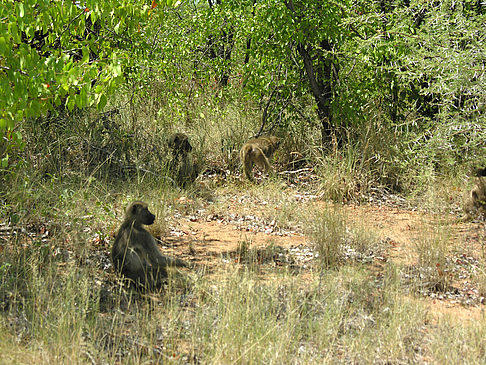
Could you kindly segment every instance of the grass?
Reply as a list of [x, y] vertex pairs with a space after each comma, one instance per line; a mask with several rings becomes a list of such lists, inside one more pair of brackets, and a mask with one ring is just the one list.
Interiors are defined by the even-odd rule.
[[420, 274], [420, 278], [418, 286], [429, 289], [443, 291], [449, 287], [451, 279], [450, 273], [451, 269], [451, 265], [447, 259], [449, 252], [450, 233], [448, 231], [448, 227], [442, 222], [436, 222], [432, 227], [427, 227], [424, 223], [421, 235], [415, 243], [415, 250], [417, 257], [417, 263], [416, 267]]
[[[352, 359], [356, 361], [370, 360], [381, 354], [376, 342], [377, 335], [384, 330], [391, 334], [399, 327], [411, 335], [419, 322], [424, 320], [424, 313], [416, 308], [410, 313], [411, 306], [401, 302], [394, 288], [379, 289], [370, 283], [365, 270], [353, 268], [340, 272], [333, 272], [327, 275], [324, 286], [315, 281], [304, 286], [298, 278], [283, 274], [278, 281], [263, 283], [249, 271], [233, 271], [219, 283], [209, 283], [203, 279], [194, 289], [193, 295], [198, 299], [198, 308], [188, 313], [179, 307], [170, 307], [171, 313], [159, 313], [165, 318], [179, 318], [184, 322], [189, 318], [189, 326], [186, 333], [178, 332], [179, 336], [190, 335], [182, 341], [195, 350], [198, 361], [216, 363], [253, 363], [312, 362], [321, 363], [327, 360]], [[389, 350], [390, 358], [407, 358], [406, 351], [401, 350], [402, 339], [395, 336], [380, 336], [381, 346], [393, 346]], [[343, 354], [343, 348], [349, 349]]]
[[[351, 226], [338, 206], [328, 206], [295, 212], [296, 206], [291, 202], [280, 211], [272, 207], [278, 200], [278, 187], [270, 184], [266, 190], [259, 185], [249, 192], [252, 197], [268, 201], [261, 213], [271, 219], [313, 222], [311, 235], [318, 257], [309, 277], [290, 270], [275, 269], [257, 270], [262, 255], [273, 255], [272, 247], [262, 254], [252, 250], [251, 242], [242, 242], [240, 249], [240, 265], [214, 276], [197, 270], [174, 275], [165, 291], [159, 294], [145, 296], [120, 288], [110, 270], [104, 271], [97, 265], [110, 248], [104, 245], [96, 257], [91, 256], [98, 248], [92, 240], [94, 230], [86, 230], [86, 223], [103, 233], [120, 220], [125, 203], [136, 197], [147, 195], [161, 221], [172, 213], [167, 202], [178, 201], [177, 196], [162, 189], [144, 193], [135, 189], [133, 194], [115, 195], [105, 190], [105, 198], [89, 199], [80, 204], [64, 202], [65, 212], [55, 216], [59, 231], [46, 242], [22, 234], [3, 245], [0, 288], [2, 307], [2, 348], [0, 362], [31, 363], [158, 363], [316, 363], [339, 362], [365, 363], [378, 362], [453, 362], [460, 359], [472, 362], [482, 361], [484, 354], [481, 338], [486, 330], [484, 322], [458, 324], [446, 318], [432, 324], [426, 308], [418, 299], [404, 295], [398, 267], [391, 263], [385, 265], [378, 276], [370, 271], [369, 262], [351, 259], [344, 252], [349, 248], [362, 253], [379, 250], [379, 244], [375, 236], [362, 225]], [[437, 226], [416, 245], [419, 267], [432, 267], [446, 256], [444, 228]], [[81, 212], [90, 213], [77, 224], [65, 224], [74, 216], [80, 217]], [[165, 222], [156, 228], [161, 236], [168, 229]], [[75, 191], [69, 196], [76, 200], [83, 191]]]
[[317, 253], [319, 261], [323, 270], [330, 268], [336, 267], [343, 263], [345, 258], [344, 249], [346, 230], [346, 226], [343, 214], [332, 207], [327, 207], [322, 210], [318, 210], [311, 218], [312, 222], [310, 234], [314, 242], [315, 249]]
[[[251, 185], [239, 177], [238, 146], [259, 127], [259, 114], [249, 106], [219, 103], [207, 97], [172, 115], [162, 102], [158, 111], [133, 110], [131, 115], [113, 115], [104, 120], [81, 114], [73, 116], [76, 122], [73, 126], [64, 119], [27, 126], [25, 135], [29, 145], [24, 157], [29, 167], [18, 171], [1, 194], [0, 223], [9, 229], [0, 233], [0, 363], [175, 363], [241, 364], [246, 363], [484, 363], [485, 320], [457, 322], [454, 318], [432, 316], [426, 302], [403, 279], [403, 272], [417, 273], [413, 286], [443, 291], [451, 284], [450, 277], [439, 272], [449, 272], [448, 223], [434, 223], [429, 230], [419, 227], [423, 232], [414, 246], [414, 259], [408, 267], [394, 263], [387, 253], [389, 244], [369, 228], [368, 222], [351, 223], [338, 202], [361, 202], [376, 189], [396, 184], [405, 167], [394, 171], [393, 152], [382, 143], [384, 130], [367, 129], [361, 142], [325, 157], [316, 146], [320, 136], [303, 125], [289, 125], [296, 130], [277, 152], [274, 161], [279, 172], [308, 161], [316, 181], [299, 187], [284, 173]], [[175, 213], [184, 220], [200, 213], [226, 218], [251, 216], [250, 222], [280, 234], [307, 234], [312, 258], [303, 265], [292, 265], [288, 249], [281, 245], [277, 233], [266, 247], [254, 246], [250, 232], [240, 243], [228, 264], [211, 267], [197, 266], [181, 273], [174, 270], [164, 291], [145, 296], [122, 287], [110, 268], [109, 249], [128, 202], [137, 199], [147, 200], [158, 221], [150, 228], [153, 235], [164, 239], [173, 224]], [[163, 179], [165, 162], [163, 139], [172, 131], [189, 132], [194, 148], [195, 160], [202, 164], [207, 176], [184, 190]], [[430, 184], [421, 201], [423, 209], [445, 212], [457, 205], [456, 182], [449, 184]], [[486, 288], [484, 271], [476, 270], [471, 278], [483, 294]], [[137, 166], [152, 172], [126, 170], [125, 165]], [[303, 153], [297, 162], [290, 157], [295, 150]], [[452, 190], [453, 199], [443, 202]]]
[[484, 337], [486, 334], [486, 328], [484, 325], [484, 314], [480, 320], [466, 325], [448, 320], [443, 320], [438, 323], [437, 330], [430, 334], [427, 339], [430, 344], [430, 357], [434, 359], [438, 363], [483, 363], [486, 359], [486, 350], [484, 342]]

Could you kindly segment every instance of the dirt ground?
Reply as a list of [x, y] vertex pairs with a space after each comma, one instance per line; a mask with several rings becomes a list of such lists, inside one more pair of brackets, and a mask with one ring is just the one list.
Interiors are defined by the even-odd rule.
[[[263, 264], [280, 265], [279, 260], [274, 258], [270, 260], [264, 255], [258, 256], [258, 252], [272, 246], [300, 255], [304, 263], [312, 260], [304, 258], [311, 250], [309, 238], [299, 231], [283, 232], [268, 228], [262, 223], [261, 229], [253, 229], [253, 225], [241, 220], [218, 216], [212, 216], [204, 213], [196, 216], [179, 214], [172, 220], [170, 233], [162, 239], [163, 244], [161, 248], [165, 253], [183, 258], [211, 275], [227, 270], [228, 265], [236, 265], [240, 263], [242, 246], [255, 250], [257, 259]], [[483, 223], [462, 222], [455, 217], [408, 210], [391, 206], [363, 205], [344, 205], [343, 210], [346, 215], [348, 225], [364, 225], [376, 233], [387, 244], [385, 258], [404, 265], [413, 265], [416, 260], [414, 252], [415, 243], [421, 234], [439, 223], [446, 229], [450, 238], [451, 260], [463, 257], [483, 258], [486, 232]], [[483, 299], [469, 305], [445, 295], [436, 297], [424, 295], [422, 299], [428, 307], [432, 318], [438, 319], [444, 315], [461, 320], [473, 320], [480, 319], [485, 308]], [[312, 276], [310, 266], [300, 265], [300, 274], [304, 280]], [[232, 208], [237, 212], [244, 209], [236, 204]], [[322, 202], [313, 202], [319, 207]]]

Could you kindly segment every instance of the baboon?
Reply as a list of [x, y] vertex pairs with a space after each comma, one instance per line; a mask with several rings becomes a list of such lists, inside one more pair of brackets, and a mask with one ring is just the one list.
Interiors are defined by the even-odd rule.
[[183, 133], [174, 133], [169, 137], [167, 142], [169, 147], [172, 151], [173, 156], [177, 158], [182, 157], [186, 157], [188, 153], [192, 151], [192, 146], [189, 141], [188, 136]]
[[155, 215], [150, 212], [146, 203], [139, 201], [134, 201], [127, 207], [126, 211], [125, 218], [117, 234], [111, 253], [112, 261], [116, 272], [127, 278], [138, 288], [150, 290], [159, 289], [168, 275], [166, 268], [169, 266], [176, 266], [180, 267], [187, 266], [185, 262], [179, 259], [173, 259], [162, 255], [153, 237], [142, 225], [150, 225], [154, 223]]
[[279, 138], [275, 136], [268, 136], [266, 137], [262, 137], [251, 139], [243, 145], [240, 151], [240, 158], [245, 175], [250, 181], [254, 181], [252, 172], [253, 164], [255, 164], [261, 169], [268, 173], [272, 169], [269, 161], [275, 151], [279, 146], [280, 142]]
[[477, 178], [477, 183], [475, 187], [471, 190], [468, 198], [466, 204], [465, 208], [467, 215], [471, 218], [479, 215], [486, 219], [486, 182], [483, 180], [486, 175], [486, 168], [481, 168], [474, 171]]
[[199, 173], [199, 169], [196, 163], [190, 158], [189, 154], [192, 150], [192, 145], [190, 144], [188, 136], [183, 133], [174, 133], [169, 137], [167, 142], [168, 146], [171, 150], [172, 156], [169, 162], [169, 171], [172, 177], [177, 184], [184, 187], [189, 183], [194, 182]]

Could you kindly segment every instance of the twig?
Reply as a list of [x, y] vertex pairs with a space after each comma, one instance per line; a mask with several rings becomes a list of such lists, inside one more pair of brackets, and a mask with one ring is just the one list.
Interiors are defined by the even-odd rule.
[[54, 44], [59, 41], [62, 36], [67, 30], [74, 21], [86, 12], [84, 8], [82, 11], [69, 22], [64, 29], [58, 36], [53, 43]]
[[262, 119], [262, 123], [260, 128], [258, 132], [255, 137], [259, 137], [261, 134], [263, 130], [266, 123], [268, 110], [269, 107], [273, 96], [275, 93], [279, 88], [278, 85], [272, 92], [264, 109]]
[[297, 170], [291, 171], [290, 170], [286, 171], [278, 172], [278, 174], [295, 174], [306, 171], [311, 171], [314, 169], [312, 168], [302, 168]]
[[[19, 69], [16, 71], [18, 71], [23, 75], [28, 76], [30, 75], [26, 72]], [[0, 69], [7, 70], [7, 71], [11, 70], [11, 68], [6, 66], [0, 66]]]

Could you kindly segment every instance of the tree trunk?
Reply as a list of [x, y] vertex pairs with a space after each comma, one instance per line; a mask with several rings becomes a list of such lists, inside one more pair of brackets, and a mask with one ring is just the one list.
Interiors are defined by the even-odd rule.
[[[232, 26], [229, 26], [228, 31], [223, 29], [219, 38], [219, 46], [216, 45], [212, 35], [208, 40], [208, 45], [210, 48], [209, 54], [212, 59], [216, 59], [217, 57], [226, 61], [218, 81], [218, 84], [223, 87], [227, 86], [228, 84], [230, 72], [230, 68], [226, 66], [227, 63], [231, 60], [231, 56], [234, 44], [234, 31]], [[208, 0], [209, 7], [213, 9], [213, 5], [221, 5], [221, 0], [216, 0], [216, 3], [214, 4], [212, 0]], [[229, 23], [225, 18], [225, 24]]]
[[[312, 47], [305, 47], [299, 43], [297, 49], [303, 61], [307, 77], [313, 95], [317, 105], [317, 110], [321, 125], [322, 140], [323, 144], [331, 143], [333, 132], [333, 118], [330, 103], [332, 99], [332, 61], [327, 57], [321, 53], [317, 58], [317, 65], [314, 67], [310, 53]], [[326, 50], [330, 49], [329, 41], [325, 40], [321, 42], [321, 47]]]
[[[328, 39], [325, 39], [320, 42], [320, 49], [313, 49], [311, 45], [305, 46], [300, 42], [297, 45], [297, 50], [303, 61], [310, 88], [317, 105], [317, 111], [319, 119], [321, 123], [321, 128], [322, 142], [324, 146], [330, 144], [333, 140], [335, 129], [333, 125], [333, 117], [330, 105], [332, 98], [333, 64], [332, 60], [327, 53], [333, 49]], [[295, 9], [291, 0], [286, 3], [288, 9], [295, 13]], [[313, 58], [317, 60], [314, 66]], [[334, 68], [337, 73], [337, 66]]]

